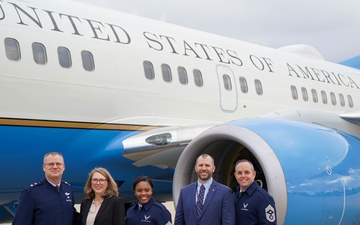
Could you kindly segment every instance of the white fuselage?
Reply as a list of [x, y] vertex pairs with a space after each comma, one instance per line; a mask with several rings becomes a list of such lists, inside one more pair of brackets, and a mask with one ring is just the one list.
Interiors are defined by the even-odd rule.
[[[0, 15], [1, 40], [12, 37], [20, 43], [21, 59], [17, 61], [9, 60], [4, 53], [5, 48], [1, 46], [0, 93], [0, 117], [58, 121], [73, 121], [105, 123], [173, 126], [205, 124], [214, 124], [236, 119], [258, 116], [273, 111], [294, 107], [343, 112], [358, 110], [360, 105], [359, 95], [360, 83], [359, 71], [318, 59], [313, 59], [286, 52], [167, 24], [96, 7], [89, 7], [83, 10], [76, 2], [68, 3], [41, 5], [36, 1], [25, 3], [21, 1], [4, 1], [0, 4], [3, 15]], [[42, 65], [34, 63], [32, 45], [35, 41], [46, 47], [47, 63]], [[59, 46], [69, 48], [72, 64], [70, 68], [61, 68], [56, 50]], [[87, 50], [93, 54], [95, 66], [93, 71], [84, 70], [81, 59], [81, 50]], [[152, 80], [146, 78], [143, 65], [144, 61], [152, 62], [155, 76]], [[178, 67], [183, 67], [187, 70], [188, 84], [180, 83], [178, 75]], [[168, 65], [172, 74], [171, 80], [164, 81], [161, 67], [163, 63]], [[202, 73], [203, 87], [196, 86], [193, 74], [194, 68]], [[243, 93], [241, 89], [240, 77], [246, 78], [248, 93]], [[296, 87], [298, 94], [298, 100], [292, 99], [291, 85]], [[224, 73], [228, 76], [229, 90], [224, 89]], [[255, 82], [261, 82], [262, 93], [257, 94]], [[328, 102], [324, 104], [321, 99], [321, 90], [327, 95]], [[311, 93], [313, 88], [317, 93], [318, 102], [313, 101]], [[308, 100], [303, 100], [302, 87], [308, 92]], [[343, 94], [345, 102], [344, 106], [340, 105], [339, 94]], [[332, 104], [330, 98], [330, 92], [334, 93], [336, 103]], [[352, 100], [352, 107], [349, 106], [348, 95]]]

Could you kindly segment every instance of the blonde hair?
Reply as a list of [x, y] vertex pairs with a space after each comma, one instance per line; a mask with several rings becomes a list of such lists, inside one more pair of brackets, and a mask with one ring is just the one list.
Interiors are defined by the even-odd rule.
[[108, 183], [108, 185], [107, 189], [106, 189], [103, 197], [108, 196], [106, 197], [118, 196], [119, 194], [118, 186], [110, 174], [109, 171], [104, 168], [100, 167], [96, 168], [94, 168], [89, 174], [89, 175], [88, 179], [84, 188], [84, 194], [86, 198], [91, 199], [95, 197], [95, 194], [93, 190], [91, 185], [92, 179], [92, 177], [95, 172], [99, 173], [104, 176]]

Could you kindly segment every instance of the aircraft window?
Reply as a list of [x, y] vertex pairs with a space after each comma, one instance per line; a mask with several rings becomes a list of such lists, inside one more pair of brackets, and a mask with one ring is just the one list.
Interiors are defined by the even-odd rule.
[[318, 101], [318, 95], [316, 90], [314, 89], [311, 90], [312, 96], [312, 98], [315, 103], [319, 102]]
[[306, 88], [304, 87], [301, 88], [302, 96], [304, 101], [308, 101], [308, 93]]
[[256, 92], [258, 95], [262, 95], [263, 94], [263, 90], [262, 85], [260, 80], [256, 79], [255, 79], [254, 83], [255, 83]]
[[297, 88], [295, 86], [291, 85], [291, 89], [292, 97], [295, 101], [296, 100], [298, 99], [298, 95]]
[[153, 80], [155, 77], [154, 68], [152, 63], [148, 61], [144, 61], [143, 64], [145, 75], [146, 78], [150, 80]]
[[165, 64], [162, 64], [161, 67], [162, 72], [163, 80], [167, 82], [171, 82], [172, 80], [171, 67], [170, 69], [169, 65]]
[[67, 48], [63, 47], [58, 47], [58, 56], [60, 65], [64, 68], [70, 68], [72, 64], [71, 63], [71, 57], [70, 52]]
[[[95, 65], [94, 58], [91, 52], [85, 50], [84, 49], [81, 53], [83, 68], [87, 71], [94, 71], [95, 69]], [[69, 55], [70, 57], [70, 52]]]
[[227, 91], [231, 91], [232, 89], [232, 85], [231, 80], [229, 75], [225, 74], [223, 74], [223, 77], [224, 87]]
[[193, 72], [195, 83], [196, 86], [201, 87], [203, 86], [203, 80], [202, 75], [200, 70], [196, 69], [194, 69]]
[[325, 105], [326, 104], [328, 103], [327, 96], [325, 91], [321, 91], [322, 101]]
[[353, 108], [354, 104], [353, 106], [353, 101], [351, 96], [349, 95], [347, 96], [350, 108]]
[[239, 78], [241, 91], [244, 93], [247, 93], [248, 91], [247, 81], [246, 78], [242, 77]]
[[17, 61], [20, 60], [21, 56], [20, 51], [20, 46], [17, 40], [16, 40], [12, 38], [5, 38], [4, 42], [6, 51], [6, 55], [9, 60]]
[[340, 105], [344, 107], [345, 105], [345, 100], [343, 95], [341, 94], [339, 94], [339, 97]]
[[45, 64], [47, 63], [47, 59], [46, 50], [44, 45], [40, 43], [34, 42], [32, 45], [33, 56], [34, 60], [37, 64]]
[[332, 105], [336, 105], [336, 97], [334, 93], [332, 91], [330, 94]]
[[178, 72], [179, 80], [181, 84], [188, 84], [188, 77], [186, 69], [183, 67], [178, 67]]

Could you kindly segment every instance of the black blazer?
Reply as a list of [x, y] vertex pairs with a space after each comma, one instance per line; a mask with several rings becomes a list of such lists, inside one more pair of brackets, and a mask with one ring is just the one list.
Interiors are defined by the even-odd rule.
[[[125, 210], [124, 203], [121, 197], [113, 196], [109, 198], [107, 197], [106, 196], [100, 207], [95, 219], [94, 225], [125, 225]], [[82, 221], [82, 225], [86, 225], [86, 221], [93, 199], [84, 199], [81, 204], [80, 211]]]

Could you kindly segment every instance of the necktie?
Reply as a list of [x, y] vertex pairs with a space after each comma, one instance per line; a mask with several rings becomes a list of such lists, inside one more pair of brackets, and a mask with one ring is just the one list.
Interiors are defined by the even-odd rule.
[[201, 185], [199, 193], [197, 199], [196, 205], [196, 209], [197, 217], [199, 217], [200, 216], [203, 205], [203, 201], [204, 197], [205, 189], [204, 185]]
[[60, 191], [60, 186], [58, 185], [57, 184], [56, 188], [59, 193]]

